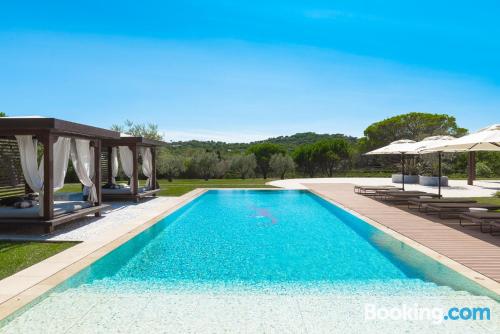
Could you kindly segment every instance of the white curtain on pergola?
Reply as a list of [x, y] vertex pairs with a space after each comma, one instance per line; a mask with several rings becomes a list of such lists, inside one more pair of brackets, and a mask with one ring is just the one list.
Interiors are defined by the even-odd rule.
[[118, 153], [118, 149], [115, 147], [113, 147], [111, 153], [111, 168], [112, 184], [116, 184], [116, 178], [118, 174], [119, 168]]
[[18, 145], [20, 156], [21, 165], [25, 181], [31, 189], [35, 192], [41, 192], [43, 188], [43, 171], [41, 171], [39, 166], [42, 165], [43, 167], [43, 158], [39, 164], [38, 159], [38, 148], [37, 150], [38, 143], [37, 139], [35, 139], [30, 135], [20, 135], [16, 137]]
[[134, 180], [133, 179], [133, 166], [134, 162], [132, 150], [127, 146], [119, 146], [119, 150], [120, 162], [123, 170], [125, 174], [130, 180], [130, 184], [133, 185]]
[[153, 169], [152, 160], [152, 153], [150, 148], [142, 147], [140, 148], [142, 159], [142, 168], [143, 174], [147, 177], [146, 188], [150, 188], [152, 184]]
[[94, 149], [90, 145], [90, 140], [82, 139], [71, 139], [71, 158], [76, 173], [80, 181], [84, 186], [84, 194], [88, 196], [88, 202], [97, 202], [97, 193], [95, 185], [92, 180], [95, 172], [94, 167]]
[[[40, 162], [38, 162], [38, 141], [31, 135], [18, 135], [16, 138], [20, 154], [21, 165], [25, 181], [33, 191], [39, 193], [39, 215], [43, 217], [43, 201], [44, 179], [44, 160], [43, 155]], [[63, 188], [68, 165], [71, 145], [71, 138], [59, 137], [57, 141], [53, 145], [53, 190], [56, 191]]]

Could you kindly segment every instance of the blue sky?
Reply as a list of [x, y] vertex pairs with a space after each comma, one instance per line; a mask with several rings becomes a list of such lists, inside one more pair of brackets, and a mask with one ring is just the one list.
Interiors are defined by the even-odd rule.
[[499, 1], [475, 1], [474, 6], [464, 1], [260, 1], [214, 1], [15, 1], [0, 4], [0, 110], [10, 115], [45, 115], [106, 127], [123, 119], [157, 123], [167, 139], [210, 139], [234, 141], [246, 141], [307, 131], [361, 135], [365, 127], [375, 121], [397, 114], [414, 111], [452, 114], [458, 119], [459, 124], [473, 130], [500, 121], [500, 25], [498, 21], [500, 5]]

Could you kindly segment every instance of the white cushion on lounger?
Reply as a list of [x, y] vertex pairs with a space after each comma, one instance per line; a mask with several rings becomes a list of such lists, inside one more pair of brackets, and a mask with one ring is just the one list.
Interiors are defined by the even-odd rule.
[[[0, 207], [0, 217], [5, 218], [34, 218], [39, 217], [39, 209], [38, 205], [37, 205], [30, 208], [20, 209], [12, 207]], [[54, 217], [65, 213], [69, 213], [80, 209], [89, 207], [92, 205], [88, 202], [84, 201], [56, 201], [54, 204]]]
[[86, 201], [56, 201], [54, 205], [54, 214], [56, 215], [73, 212], [81, 209], [91, 207], [92, 205], [90, 202]]
[[486, 208], [478, 208], [473, 207], [469, 208], [469, 211], [472, 212], [485, 212], [490, 211]]

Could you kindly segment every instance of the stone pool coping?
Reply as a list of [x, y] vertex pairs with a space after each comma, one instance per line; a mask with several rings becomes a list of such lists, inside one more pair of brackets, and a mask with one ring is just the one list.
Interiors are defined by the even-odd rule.
[[410, 238], [405, 236], [394, 230], [380, 223], [345, 206], [340, 203], [333, 200], [312, 189], [307, 189], [312, 193], [329, 202], [339, 207], [381, 231], [404, 243], [436, 261], [451, 269], [488, 290], [492, 291], [498, 295], [500, 295], [500, 283], [444, 255]]
[[[116, 235], [111, 236], [111, 240], [103, 238], [97, 241], [88, 241], [74, 246], [49, 258], [0, 281], [0, 320], [4, 319], [72, 276], [150, 227], [154, 225], [172, 213], [195, 199], [209, 190], [259, 190], [274, 191], [287, 189], [277, 188], [198, 188], [180, 197], [180, 201], [160, 214], [150, 219], [129, 231], [117, 231]], [[358, 217], [367, 223], [401, 241], [442, 264], [454, 270], [487, 289], [500, 295], [500, 284], [485, 276], [387, 227], [318, 193], [311, 189], [306, 190]]]
[[208, 190], [203, 188], [198, 188], [179, 197], [179, 201], [156, 216], [130, 229], [120, 229], [102, 236], [99, 240], [87, 241], [78, 244], [6, 278], [0, 281], [0, 320], [4, 319], [72, 276], [150, 227], [154, 225], [172, 213], [198, 197]]

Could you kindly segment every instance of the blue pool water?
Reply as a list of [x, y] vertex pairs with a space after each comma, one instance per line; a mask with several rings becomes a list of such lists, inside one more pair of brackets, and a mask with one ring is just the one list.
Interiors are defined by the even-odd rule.
[[212, 190], [206, 193], [108, 255], [93, 265], [83, 274], [74, 278], [68, 285], [79, 284], [112, 286], [117, 284], [140, 283], [146, 288], [151, 285], [174, 288], [183, 285], [194, 287], [215, 286], [246, 288], [268, 286], [293, 287], [324, 287], [347, 284], [354, 288], [368, 282], [399, 282], [413, 287], [416, 282], [452, 285], [455, 289], [483, 293], [483, 290], [470, 281], [375, 228], [340, 208], [307, 191]]
[[[377, 279], [397, 279], [406, 277], [405, 271], [386, 257], [363, 237], [337, 217], [315, 196], [307, 192], [253, 191], [210, 191], [173, 217], [166, 219], [157, 235], [125, 263], [119, 260], [106, 261], [101, 267], [116, 280], [158, 280], [172, 282], [180, 281], [203, 282], [209, 281], [244, 282], [249, 284], [267, 282], [298, 282]], [[99, 267], [97, 275], [102, 274]]]
[[[465, 298], [469, 302], [474, 295], [497, 299], [498, 296], [377, 229], [342, 209], [307, 191], [216, 190], [207, 192], [124, 244], [2, 323], [13, 332], [29, 329], [32, 324], [43, 322], [55, 332], [81, 332], [84, 327], [93, 332], [98, 324], [122, 324], [134, 318], [139, 332], [150, 329], [137, 314], [130, 315], [131, 310], [142, 309], [146, 318], [151, 316], [151, 312], [159, 312], [152, 323], [159, 324], [168, 312], [182, 312], [183, 316], [175, 315], [180, 324], [192, 323], [200, 314], [185, 319], [197, 305], [214, 299], [193, 297], [193, 293], [219, 292], [258, 293], [268, 296], [273, 294], [330, 295], [329, 303], [319, 307], [319, 300], [301, 299], [307, 308], [313, 305], [324, 310], [330, 305], [335, 315], [341, 309], [350, 314], [362, 308], [360, 297], [403, 297], [403, 301], [412, 302], [422, 297]], [[279, 307], [283, 302], [266, 298], [249, 304], [270, 303], [271, 308]], [[229, 316], [231, 306], [217, 315], [235, 320], [236, 315]], [[235, 299], [223, 299], [220, 304], [234, 303]], [[248, 299], [238, 300], [236, 308], [241, 307]], [[209, 308], [201, 312], [210, 313]], [[349, 306], [354, 309], [347, 312]]]

